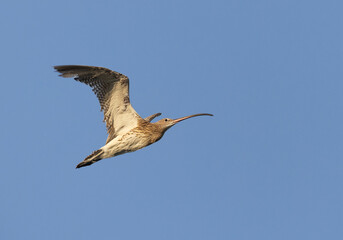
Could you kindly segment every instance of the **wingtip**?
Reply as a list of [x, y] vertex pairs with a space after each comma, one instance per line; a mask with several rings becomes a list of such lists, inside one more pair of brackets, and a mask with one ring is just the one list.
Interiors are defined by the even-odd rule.
[[63, 65], [55, 65], [51, 67], [56, 70], [57, 72], [60, 67], [63, 67]]
[[64, 74], [62, 73], [60, 67], [62, 66], [56, 65], [54, 66], [52, 66], [55, 71], [55, 72], [59, 73], [61, 73], [57, 76], [64, 77]]
[[81, 167], [79, 163], [75, 168], [76, 169], [78, 169], [82, 167], [82, 165]]
[[80, 162], [76, 167], [76, 169], [81, 168], [87, 166], [92, 164], [88, 162]]
[[52, 67], [55, 71], [56, 72], [60, 72], [58, 70], [58, 66], [52, 66]]
[[74, 168], [77, 169], [84, 167], [85, 166], [80, 166], [78, 165]]

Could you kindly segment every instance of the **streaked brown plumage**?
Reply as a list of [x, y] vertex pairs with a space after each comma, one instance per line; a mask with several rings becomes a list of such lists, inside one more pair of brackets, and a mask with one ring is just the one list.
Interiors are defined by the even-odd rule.
[[56, 71], [60, 72], [62, 77], [72, 77], [76, 80], [89, 85], [98, 98], [101, 108], [104, 113], [104, 118], [108, 133], [108, 137], [105, 145], [100, 149], [95, 151], [76, 166], [78, 168], [90, 165], [102, 159], [108, 158], [129, 152], [132, 152], [147, 146], [161, 139], [166, 131], [177, 123], [186, 119], [193, 117], [205, 115], [210, 116], [214, 115], [205, 113], [201, 114], [196, 114], [174, 120], [166, 118], [153, 123], [150, 122], [155, 118], [161, 115], [161, 113], [154, 114], [144, 119], [140, 117], [131, 105], [129, 97], [129, 81], [128, 77], [122, 74], [105, 68], [99, 67], [75, 65], [64, 65], [62, 66], [55, 66]]

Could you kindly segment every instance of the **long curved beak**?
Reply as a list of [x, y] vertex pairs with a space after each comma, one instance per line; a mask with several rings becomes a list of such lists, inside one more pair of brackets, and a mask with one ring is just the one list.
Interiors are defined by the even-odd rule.
[[175, 124], [176, 123], [177, 123], [190, 118], [194, 117], [207, 115], [208, 116], [213, 116], [212, 114], [204, 113], [199, 113], [201, 114], [197, 114], [191, 115], [184, 117], [173, 120]]

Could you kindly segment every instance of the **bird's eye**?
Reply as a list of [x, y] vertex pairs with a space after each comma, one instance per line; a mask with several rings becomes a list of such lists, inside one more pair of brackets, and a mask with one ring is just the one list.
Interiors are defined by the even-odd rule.
[[165, 122], [169, 121], [167, 120], [169, 119], [165, 119]]

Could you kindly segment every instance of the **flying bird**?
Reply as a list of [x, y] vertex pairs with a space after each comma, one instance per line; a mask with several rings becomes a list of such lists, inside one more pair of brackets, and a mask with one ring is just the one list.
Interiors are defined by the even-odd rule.
[[101, 110], [104, 114], [104, 122], [106, 122], [108, 137], [105, 145], [98, 150], [94, 151], [75, 167], [79, 168], [87, 166], [104, 159], [114, 157], [126, 153], [136, 151], [160, 140], [166, 131], [177, 123], [190, 118], [203, 115], [212, 116], [212, 114], [204, 113], [196, 114], [176, 119], [164, 118], [154, 123], [150, 122], [155, 118], [161, 115], [161, 113], [157, 113], [145, 118], [140, 117], [131, 105], [129, 95], [129, 78], [122, 74], [106, 68], [100, 67], [76, 65], [62, 65], [53, 67], [58, 73], [62, 73], [59, 75], [66, 78], [73, 78], [77, 81], [84, 83], [90, 86], [100, 102]]

